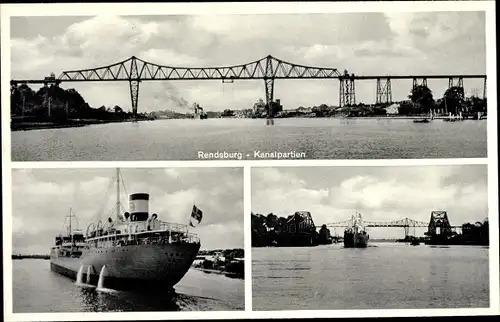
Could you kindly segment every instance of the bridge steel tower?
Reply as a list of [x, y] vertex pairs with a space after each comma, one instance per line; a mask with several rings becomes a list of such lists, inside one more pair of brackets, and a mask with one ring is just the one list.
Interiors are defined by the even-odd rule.
[[135, 56], [134, 55], [131, 59], [130, 73], [129, 78], [129, 83], [131, 99], [133, 114], [135, 118], [137, 115], [138, 104], [139, 94], [139, 89], [140, 79], [139, 72], [137, 66], [137, 60]]
[[[420, 79], [415, 77], [413, 79], [413, 83], [412, 90], [413, 90], [418, 86], [423, 86], [428, 87], [427, 80], [425, 77]], [[421, 81], [421, 82], [418, 81], [422, 80]]]
[[456, 78], [450, 77], [448, 81], [448, 89], [452, 88], [453, 87], [461, 89], [458, 92], [459, 96], [458, 98], [462, 101], [464, 100], [465, 96], [463, 81], [463, 78], [461, 77]]
[[450, 77], [448, 80], [448, 88], [454, 87], [458, 87], [463, 89], [464, 88], [463, 83], [463, 77], [460, 77], [456, 78]]
[[392, 94], [391, 83], [391, 79], [389, 78], [385, 78], [383, 82], [381, 78], [377, 78], [377, 85], [376, 100], [376, 104], [380, 104], [385, 103], [389, 104], [392, 103]]
[[346, 69], [343, 76], [339, 76], [340, 85], [339, 90], [339, 107], [351, 106], [356, 104], [355, 91], [355, 75], [353, 74], [349, 75]]
[[484, 80], [483, 89], [483, 99], [486, 99], [487, 95], [487, 79], [485, 76]]
[[447, 237], [452, 235], [452, 228], [449, 221], [446, 211], [432, 211], [431, 214], [430, 223], [429, 221], [427, 236], [428, 234], [431, 238], [442, 237]]
[[272, 124], [272, 120], [274, 116], [273, 100], [274, 90], [274, 82], [273, 63], [272, 65], [273, 59], [269, 54], [266, 58], [266, 65], [264, 78], [265, 86], [266, 97], [267, 117], [267, 123], [268, 125]]

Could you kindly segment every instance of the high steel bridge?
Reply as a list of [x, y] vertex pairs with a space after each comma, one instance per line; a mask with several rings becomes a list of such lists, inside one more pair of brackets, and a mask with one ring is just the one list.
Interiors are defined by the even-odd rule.
[[[342, 73], [336, 68], [313, 67], [291, 63], [269, 55], [261, 59], [245, 64], [221, 67], [177, 67], [161, 65], [148, 62], [134, 56], [120, 62], [106, 66], [88, 69], [65, 71], [57, 78], [53, 75], [43, 79], [19, 80], [11, 80], [11, 86], [15, 87], [20, 84], [41, 84], [58, 86], [61, 82], [92, 82], [125, 81], [129, 83], [133, 114], [136, 115], [138, 107], [139, 85], [141, 81], [190, 80], [221, 80], [225, 83], [231, 83], [235, 80], [246, 80], [261, 79], [265, 81], [266, 107], [272, 106], [274, 97], [274, 80], [279, 79], [338, 79], [340, 83], [339, 90], [339, 106], [348, 106], [356, 104], [355, 91], [355, 80], [376, 80], [377, 87], [376, 96], [376, 103], [392, 103], [391, 79], [412, 79], [414, 87], [420, 85], [427, 85], [427, 79], [448, 79], [450, 87], [454, 86], [463, 87], [463, 79], [484, 79], [483, 97], [486, 97], [486, 75], [481, 74], [473, 75], [467, 74], [445, 75], [395, 75], [361, 76], [350, 74], [345, 69]], [[272, 111], [267, 116], [272, 117]]]
[[[383, 222], [369, 221], [364, 220], [363, 223], [365, 227], [391, 227], [404, 228], [405, 236], [406, 237], [410, 235], [410, 229], [426, 227], [428, 228], [427, 235], [446, 234], [451, 233], [452, 229], [462, 228], [462, 226], [452, 226], [449, 221], [448, 216], [446, 211], [432, 211], [430, 221], [428, 222], [417, 221], [406, 217], [400, 220]], [[342, 227], [352, 227], [352, 219], [343, 221], [335, 222], [326, 224], [327, 227], [335, 228]]]

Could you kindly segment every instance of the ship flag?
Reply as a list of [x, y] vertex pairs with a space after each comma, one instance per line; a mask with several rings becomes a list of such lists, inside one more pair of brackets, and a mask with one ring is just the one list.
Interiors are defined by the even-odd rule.
[[198, 224], [201, 222], [203, 213], [201, 209], [197, 208], [196, 205], [193, 205], [193, 207], [189, 224], [190, 224], [191, 227], [195, 227], [195, 224], [194, 226], [193, 221], [196, 221], [196, 224]]

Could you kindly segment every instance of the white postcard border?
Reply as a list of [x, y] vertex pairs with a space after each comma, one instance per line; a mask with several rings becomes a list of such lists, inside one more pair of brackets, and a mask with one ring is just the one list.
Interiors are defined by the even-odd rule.
[[[284, 318], [339, 317], [447, 316], [470, 315], [490, 315], [499, 313], [499, 288], [498, 181], [497, 112], [495, 104], [497, 100], [496, 89], [495, 1], [466, 1], [454, 2], [446, 1], [416, 2], [404, 2], [302, 3], [225, 3], [167, 4], [163, 3], [89, 4], [29, 4], [1, 5], [1, 37], [2, 107], [2, 153], [3, 201], [4, 293], [4, 318], [8, 321], [29, 321], [33, 320], [48, 321], [87, 320], [195, 319]], [[346, 12], [381, 12], [470, 11], [486, 11], [487, 63], [488, 86], [487, 95], [490, 105], [488, 123], [488, 158], [456, 159], [341, 160], [327, 160], [189, 161], [130, 162], [11, 162], [10, 139], [10, 111], [9, 107], [10, 78], [10, 16], [50, 16], [71, 15], [75, 16], [94, 15], [103, 12], [112, 12], [117, 15], [162, 14], [205, 14], [209, 13], [230, 14], [309, 13]], [[425, 309], [379, 310], [251, 311], [251, 307], [246, 307], [245, 311], [215, 312], [181, 312], [67, 313], [12, 313], [12, 262], [11, 258], [12, 230], [5, 227], [12, 227], [11, 191], [6, 187], [11, 187], [11, 168], [95, 168], [136, 167], [244, 167], [245, 189], [244, 193], [245, 229], [245, 257], [251, 260], [250, 228], [249, 212], [250, 206], [250, 167], [279, 166], [361, 166], [452, 165], [457, 164], [488, 164], [488, 195], [490, 226], [490, 309]], [[246, 259], [245, 264], [246, 274], [245, 278], [246, 306], [251, 305], [251, 261]]]

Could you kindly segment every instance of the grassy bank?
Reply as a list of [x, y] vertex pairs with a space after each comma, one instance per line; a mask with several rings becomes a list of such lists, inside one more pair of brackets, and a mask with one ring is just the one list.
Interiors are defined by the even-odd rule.
[[[56, 122], [25, 122], [21, 121], [15, 122], [11, 122], [11, 131], [20, 131], [35, 130], [48, 129], [67, 128], [78, 127], [82, 127], [87, 125], [102, 124], [122, 122], [132, 122], [132, 119], [116, 120], [108, 120], [86, 119], [74, 119], [70, 120]], [[146, 120], [140, 119], [139, 121], [144, 121]]]

